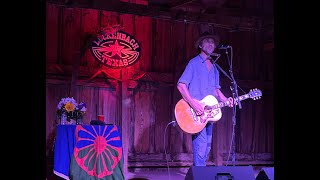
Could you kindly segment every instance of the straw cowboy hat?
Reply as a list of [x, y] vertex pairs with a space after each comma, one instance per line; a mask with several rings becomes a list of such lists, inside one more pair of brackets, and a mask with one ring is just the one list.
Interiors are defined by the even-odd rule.
[[215, 46], [219, 46], [218, 45], [220, 41], [220, 37], [217, 35], [215, 35], [206, 31], [207, 32], [202, 33], [196, 41], [195, 44], [195, 48], [199, 48], [199, 45], [202, 40], [208, 38], [212, 38], [214, 40], [215, 44]]

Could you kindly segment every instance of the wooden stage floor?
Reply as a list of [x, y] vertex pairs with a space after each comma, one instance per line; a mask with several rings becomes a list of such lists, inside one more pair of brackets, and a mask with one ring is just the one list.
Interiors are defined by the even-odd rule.
[[[168, 170], [168, 168], [139, 168], [134, 170], [134, 171], [129, 169], [129, 172], [125, 173], [125, 180], [184, 180], [187, 173], [189, 169], [189, 167], [181, 168], [170, 168], [170, 166]], [[47, 180], [63, 180], [63, 179], [53, 174], [54, 173], [47, 172]], [[262, 168], [266, 167], [267, 166], [262, 166], [258, 165], [260, 166], [253, 166], [254, 175], [255, 179], [260, 172]]]

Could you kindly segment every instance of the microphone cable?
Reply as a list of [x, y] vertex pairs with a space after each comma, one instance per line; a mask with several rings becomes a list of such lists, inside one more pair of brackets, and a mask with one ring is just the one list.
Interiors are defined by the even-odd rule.
[[225, 166], [228, 166], [229, 162], [230, 156], [232, 149], [234, 141], [235, 125], [233, 125], [232, 128], [232, 133], [231, 142], [229, 148], [228, 154], [227, 161]]
[[233, 155], [232, 156], [233, 165], [235, 165], [235, 158], [236, 154], [235, 149], [235, 129], [236, 123], [235, 119], [236, 111], [236, 106], [233, 107], [234, 111], [234, 114], [232, 118], [233, 122], [232, 129], [232, 133], [231, 142], [229, 148], [228, 156], [227, 159], [226, 166], [228, 166], [229, 162], [229, 160], [231, 152], [231, 150]]
[[169, 122], [166, 127], [165, 129], [164, 136], [164, 145], [165, 157], [167, 165], [168, 172], [169, 180], [171, 180], [171, 176], [169, 168], [169, 164], [167, 156], [165, 138], [166, 133], [167, 129], [170, 124], [173, 124], [174, 128], [176, 125], [176, 121], [174, 120], [170, 122]]

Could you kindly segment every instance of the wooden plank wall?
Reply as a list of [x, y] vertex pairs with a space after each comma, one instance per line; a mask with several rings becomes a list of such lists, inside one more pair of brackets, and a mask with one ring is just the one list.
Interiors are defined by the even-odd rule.
[[[54, 5], [47, 3], [47, 50], [46, 58], [47, 66], [46, 113], [47, 117], [46, 122], [47, 156], [53, 156], [52, 148], [55, 134], [56, 118], [55, 113], [57, 104], [62, 97], [73, 96], [79, 102], [87, 102], [88, 109], [83, 123], [88, 123], [100, 114], [104, 114], [106, 123], [116, 124], [122, 127], [123, 141], [126, 146], [125, 156], [128, 161], [127, 167], [166, 166], [165, 152], [172, 166], [188, 166], [192, 164], [191, 136], [183, 132], [179, 127], [169, 123], [174, 121], [174, 106], [181, 97], [175, 86], [177, 81], [189, 59], [198, 54], [193, 44], [201, 30], [201, 25], [189, 23], [171, 21], [133, 15], [89, 9], [67, 8]], [[222, 28], [214, 27], [215, 31], [221, 35], [222, 42], [233, 46], [232, 60], [233, 73], [241, 90], [239, 88], [239, 95], [248, 93], [250, 89], [259, 88], [264, 93], [260, 100], [247, 100], [242, 102], [242, 109], [237, 109], [236, 120], [236, 146], [237, 160], [239, 164], [260, 164], [273, 163], [274, 144], [273, 91], [273, 52], [263, 50], [263, 32], [239, 31], [234, 33]], [[118, 24], [122, 26], [124, 31], [134, 36], [139, 42], [142, 48], [141, 57], [133, 66], [118, 70], [104, 67], [96, 61], [88, 48], [84, 50], [88, 41], [100, 28]], [[230, 108], [222, 109], [223, 117], [215, 124], [213, 148], [209, 164], [222, 164], [227, 162], [232, 132], [232, 112]], [[230, 80], [221, 73], [223, 90], [226, 95], [231, 95], [230, 88]], [[222, 56], [217, 62], [225, 71], [229, 70], [228, 57], [222, 52]], [[141, 79], [136, 78], [144, 74]], [[76, 62], [80, 66], [75, 66]]]

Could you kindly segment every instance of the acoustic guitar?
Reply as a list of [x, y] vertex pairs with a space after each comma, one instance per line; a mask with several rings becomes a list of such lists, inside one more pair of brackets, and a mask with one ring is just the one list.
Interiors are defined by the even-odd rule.
[[[202, 115], [198, 116], [188, 103], [183, 99], [179, 100], [176, 105], [175, 108], [175, 117], [178, 124], [181, 129], [187, 133], [193, 134], [196, 133], [200, 132], [206, 125], [209, 121], [217, 122], [222, 116], [221, 108], [229, 105], [230, 101], [224, 102], [219, 102], [219, 104], [217, 100], [213, 95], [209, 95], [199, 101], [203, 108], [204, 108], [204, 112]], [[252, 89], [249, 93], [242, 95], [235, 99], [234, 98], [234, 102], [240, 101], [251, 98], [252, 100], [260, 99], [262, 95], [261, 91], [257, 89]]]

